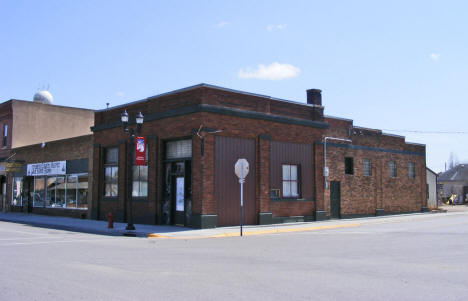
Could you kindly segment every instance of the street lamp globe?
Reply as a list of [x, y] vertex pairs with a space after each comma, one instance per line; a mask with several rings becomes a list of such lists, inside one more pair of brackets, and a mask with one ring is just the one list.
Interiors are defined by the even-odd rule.
[[121, 115], [121, 120], [124, 125], [126, 125], [128, 122], [128, 118], [129, 118], [128, 114], [126, 110], [124, 110], [124, 111]]
[[144, 118], [144, 117], [141, 112], [139, 112], [136, 117], [136, 123], [140, 125], [143, 124]]

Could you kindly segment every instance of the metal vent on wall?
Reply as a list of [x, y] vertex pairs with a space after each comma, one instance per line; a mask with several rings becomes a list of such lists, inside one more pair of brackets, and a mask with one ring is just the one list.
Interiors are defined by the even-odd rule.
[[180, 140], [176, 141], [170, 141], [166, 143], [166, 159], [186, 158], [191, 157], [192, 157], [192, 140]]

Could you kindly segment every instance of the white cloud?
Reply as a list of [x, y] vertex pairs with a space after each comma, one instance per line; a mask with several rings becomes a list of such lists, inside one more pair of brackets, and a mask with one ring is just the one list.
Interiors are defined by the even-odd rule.
[[436, 62], [439, 60], [440, 56], [440, 54], [433, 53], [432, 52], [429, 56], [430, 59]]
[[224, 27], [230, 23], [226, 21], [222, 21], [218, 23], [217, 26], [217, 27], [221, 28]]
[[285, 29], [287, 26], [287, 24], [271, 24], [266, 27], [266, 29], [269, 31], [277, 31]]
[[116, 92], [116, 96], [120, 97], [124, 97], [125, 95], [125, 93], [121, 91], [117, 91], [119, 92]]
[[275, 80], [281, 80], [283, 79], [296, 77], [300, 74], [300, 69], [290, 64], [283, 64], [276, 62], [269, 65], [258, 65], [256, 69], [248, 68], [245, 70], [241, 68], [238, 72], [238, 77], [244, 79], [250, 79]]

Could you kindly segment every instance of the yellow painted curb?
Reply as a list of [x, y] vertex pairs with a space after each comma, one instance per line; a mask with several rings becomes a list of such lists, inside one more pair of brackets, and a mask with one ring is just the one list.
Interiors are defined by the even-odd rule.
[[147, 234], [147, 237], [156, 238], [168, 238], [170, 237], [154, 233], [150, 233], [152, 234]]
[[[331, 225], [325, 226], [304, 227], [298, 228], [276, 229], [269, 230], [249, 231], [243, 233], [244, 236], [249, 236], [267, 234], [285, 233], [298, 232], [302, 232], [318, 230], [336, 229], [341, 228], [358, 227], [362, 224], [358, 223], [354, 223], [352, 224]], [[208, 236], [194, 236], [176, 237], [166, 236], [155, 233], [146, 235], [149, 238], [156, 238], [179, 239], [193, 239], [212, 238], [231, 237], [235, 237], [240, 236], [240, 232], [233, 232], [231, 233], [225, 233]]]

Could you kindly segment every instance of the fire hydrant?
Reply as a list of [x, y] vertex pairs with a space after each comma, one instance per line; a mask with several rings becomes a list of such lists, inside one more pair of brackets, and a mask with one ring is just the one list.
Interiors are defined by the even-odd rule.
[[110, 211], [107, 216], [108, 220], [108, 228], [113, 228], [113, 215]]

